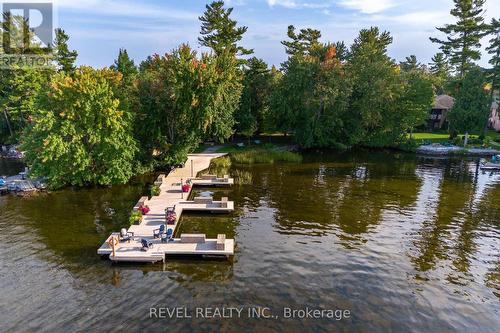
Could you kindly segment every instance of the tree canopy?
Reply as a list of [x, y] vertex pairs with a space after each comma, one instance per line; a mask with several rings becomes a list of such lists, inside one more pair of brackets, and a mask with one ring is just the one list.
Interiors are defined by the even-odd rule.
[[480, 68], [475, 67], [470, 70], [465, 77], [456, 98], [454, 106], [450, 111], [448, 117], [451, 129], [460, 133], [470, 133], [474, 131], [479, 132], [483, 131], [486, 122], [490, 113], [490, 100], [487, 92], [485, 88], [486, 80], [484, 73]]
[[244, 26], [238, 27], [236, 21], [230, 18], [234, 8], [224, 8], [224, 1], [215, 1], [210, 4], [206, 5], [206, 10], [203, 16], [199, 18], [201, 22], [201, 35], [198, 39], [201, 45], [211, 48], [218, 56], [226, 52], [235, 55], [248, 55], [253, 53], [253, 50], [245, 48], [238, 44], [242, 39], [248, 28]]
[[26, 150], [26, 161], [31, 168], [31, 175], [45, 177], [52, 187], [57, 188], [67, 185], [103, 185], [123, 183], [129, 180], [134, 173], [134, 155], [136, 151], [136, 144], [130, 130], [130, 115], [120, 109], [120, 101], [114, 97], [114, 90], [121, 80], [121, 76], [110, 70], [96, 70], [89, 67], [80, 67], [72, 76], [62, 73], [53, 76], [49, 93], [40, 101], [38, 111], [32, 118], [23, 138], [22, 149]]
[[68, 45], [69, 37], [64, 30], [60, 29], [55, 29], [55, 40], [53, 48], [55, 53], [55, 60], [59, 69], [64, 72], [69, 74], [74, 72], [75, 68], [75, 63], [78, 56], [77, 51], [70, 51]]
[[[350, 47], [340, 40], [322, 42], [321, 30], [306, 27], [298, 30], [291, 24], [287, 30], [287, 39], [282, 42], [288, 57], [278, 69], [257, 58], [241, 59], [253, 52], [241, 44], [247, 29], [232, 18], [233, 8], [226, 8], [223, 1], [212, 1], [201, 18], [200, 45], [210, 48], [210, 52], [197, 52], [185, 43], [163, 55], [149, 55], [138, 67], [125, 49], [120, 49], [117, 58], [109, 68], [99, 70], [84, 66], [76, 69], [77, 52], [68, 49], [69, 36], [59, 28], [53, 45], [54, 61], [44, 69], [15, 66], [0, 68], [0, 137], [3, 142], [21, 142], [33, 175], [46, 177], [52, 187], [118, 184], [128, 181], [134, 173], [165, 168], [181, 162], [204, 141], [225, 142], [236, 133], [248, 137], [265, 132], [279, 132], [292, 135], [295, 142], [302, 148], [396, 147], [413, 142], [411, 136], [415, 128], [425, 123], [435, 94], [449, 93], [457, 100], [449, 115], [451, 131], [469, 133], [484, 129], [493, 92], [499, 85], [499, 25], [496, 19], [486, 26], [482, 18], [484, 0], [456, 0], [452, 13], [458, 21], [438, 29], [448, 35], [446, 40], [431, 39], [441, 45], [442, 52], [437, 53], [426, 67], [413, 54], [398, 63], [386, 51], [393, 41], [391, 34], [376, 27], [362, 29]], [[491, 35], [487, 50], [491, 57], [491, 69], [483, 70], [473, 65], [479, 56], [479, 40], [487, 33]], [[19, 17], [7, 17], [12, 23], [12, 39], [21, 38], [28, 24]], [[19, 42], [18, 52], [30, 52], [25, 43]], [[29, 35], [34, 46], [37, 42], [33, 35]], [[491, 86], [489, 99], [485, 88]]]
[[436, 28], [447, 35], [445, 40], [437, 38], [431, 37], [430, 40], [441, 45], [441, 50], [448, 56], [450, 64], [456, 69], [460, 77], [464, 77], [467, 71], [473, 67], [475, 61], [479, 60], [481, 55], [479, 49], [481, 45], [480, 40], [485, 34], [486, 27], [483, 16], [484, 11], [483, 7], [486, 0], [454, 0], [455, 7], [449, 12], [458, 20], [453, 24], [447, 24], [442, 27]]

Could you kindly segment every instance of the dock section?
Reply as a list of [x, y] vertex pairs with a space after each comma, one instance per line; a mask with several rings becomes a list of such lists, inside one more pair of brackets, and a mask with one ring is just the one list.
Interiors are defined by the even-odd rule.
[[[143, 221], [138, 225], [132, 225], [128, 230], [133, 236], [130, 242], [117, 242], [113, 256], [112, 240], [121, 238], [119, 233], [112, 233], [97, 251], [98, 255], [109, 255], [110, 260], [118, 262], [153, 262], [164, 261], [166, 255], [193, 255], [224, 256], [228, 257], [234, 255], [234, 247], [235, 243], [233, 239], [225, 239], [225, 235], [218, 235], [218, 239], [208, 239], [189, 241], [187, 237], [174, 238], [167, 243], [153, 237], [155, 231], [165, 224], [165, 209], [169, 207], [175, 207], [176, 219], [175, 224], [167, 225], [167, 229], [172, 229], [174, 234], [184, 211], [203, 211], [215, 213], [227, 213], [234, 210], [234, 203], [223, 197], [219, 202], [205, 197], [196, 198], [192, 201], [187, 201], [192, 191], [192, 186], [188, 192], [182, 192], [182, 184], [187, 182], [195, 186], [231, 186], [235, 181], [227, 176], [220, 178], [213, 176], [201, 178], [196, 178], [198, 173], [208, 168], [212, 159], [225, 156], [225, 154], [190, 154], [184, 167], [175, 169], [169, 174], [160, 176], [155, 184], [159, 186], [161, 191], [160, 195], [150, 198], [144, 197], [139, 200], [150, 208], [150, 212], [143, 216]], [[153, 246], [147, 251], [142, 250], [141, 239], [147, 239]]]

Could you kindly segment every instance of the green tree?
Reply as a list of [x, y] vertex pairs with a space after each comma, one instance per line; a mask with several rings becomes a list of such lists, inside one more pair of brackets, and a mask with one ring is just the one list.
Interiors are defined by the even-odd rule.
[[269, 96], [272, 89], [272, 75], [267, 65], [263, 60], [254, 57], [248, 60], [246, 68], [244, 69], [243, 90], [239, 108], [235, 115], [237, 123], [237, 132], [249, 137], [256, 132], [262, 132], [264, 128], [264, 119], [269, 107]]
[[444, 88], [445, 84], [450, 77], [450, 68], [447, 59], [443, 53], [439, 52], [432, 57], [431, 60], [432, 61], [429, 65], [429, 70], [432, 75], [434, 88], [437, 94], [444, 94]]
[[[346, 141], [345, 133], [343, 129], [343, 122], [346, 116], [351, 86], [345, 73], [344, 66], [337, 56], [335, 44], [326, 45], [313, 43], [311, 48], [305, 47], [300, 51], [289, 51], [291, 57], [282, 65], [283, 76], [272, 95], [271, 101], [272, 111], [277, 129], [287, 133], [294, 132], [296, 142], [304, 148], [319, 147], [336, 147], [343, 146]], [[283, 43], [288, 49], [293, 48], [294, 43]], [[300, 45], [310, 45], [306, 43]]]
[[133, 60], [129, 56], [127, 50], [120, 48], [118, 58], [114, 62], [114, 63], [110, 68], [117, 71], [121, 73], [123, 77], [122, 81], [125, 86], [131, 86], [136, 78], [137, 74], [138, 74], [138, 70]]
[[349, 106], [350, 107], [349, 118], [344, 122], [344, 127], [349, 136], [351, 145], [360, 144], [364, 145], [382, 147], [391, 145], [405, 136], [406, 122], [401, 120], [405, 117], [405, 111], [397, 106], [403, 92], [403, 86], [399, 74], [398, 66], [387, 56], [387, 48], [393, 40], [388, 31], [381, 32], [376, 26], [369, 29], [362, 29], [352, 45], [346, 70], [352, 81], [353, 89]]
[[[46, 88], [48, 79], [52, 71], [50, 68], [46, 69], [40, 69], [29, 67], [21, 67], [17, 64], [13, 64], [9, 67], [3, 66], [0, 70], [0, 141], [17, 143], [22, 131], [33, 111], [33, 106], [41, 90]], [[3, 16], [5, 24], [0, 25], [0, 58], [6, 52], [11, 52], [12, 49], [4, 50], [2, 40], [7, 35], [9, 39], [7, 47], [11, 47], [15, 49], [15, 54], [38, 53], [40, 57], [46, 56], [36, 48], [40, 45], [31, 31], [23, 17], [4, 14]], [[28, 31], [27, 37], [24, 33]], [[5, 27], [9, 28], [5, 31]]]
[[51, 70], [42, 70], [30, 67], [12, 67], [1, 80], [2, 93], [0, 95], [0, 102], [5, 112], [4, 116], [8, 121], [12, 141], [16, 142], [19, 141], [21, 133], [24, 128], [31, 118], [36, 112], [36, 103], [41, 93], [47, 89], [47, 85], [50, 79]]
[[491, 70], [489, 70], [488, 76], [492, 86], [491, 92], [493, 97], [494, 90], [500, 89], [500, 21], [497, 19], [492, 19], [489, 29], [489, 31], [492, 36], [489, 41], [489, 45], [486, 49], [491, 56], [489, 62], [492, 66]]
[[482, 131], [489, 115], [490, 109], [490, 100], [487, 92], [485, 89], [486, 79], [484, 73], [480, 68], [474, 67], [467, 74], [463, 80], [459, 91], [456, 97], [454, 106], [450, 111], [448, 115], [448, 121], [452, 130], [460, 133], [465, 133], [464, 147], [467, 145], [469, 133], [477, 131], [478, 132]]
[[309, 28], [303, 29], [297, 34], [293, 25], [289, 25], [287, 35], [290, 40], [281, 42], [285, 47], [286, 53], [291, 56], [296, 55], [305, 55], [316, 56], [320, 55], [325, 52], [325, 47], [319, 40], [321, 37], [321, 32], [318, 30]]
[[344, 41], [340, 41], [335, 43], [336, 53], [336, 57], [338, 60], [343, 62], [347, 60], [349, 56], [349, 50]]
[[[488, 70], [487, 75], [488, 79], [491, 84], [490, 95], [490, 99], [491, 103], [495, 102], [495, 91], [500, 90], [500, 20], [493, 18], [488, 28], [488, 31], [491, 36], [488, 47], [486, 48], [487, 52], [492, 56], [489, 62], [491, 64], [492, 68]], [[485, 128], [484, 133], [488, 130], [489, 117], [488, 120], [485, 124]]]
[[336, 47], [331, 44], [322, 60], [307, 58], [302, 60], [305, 61], [305, 67], [311, 75], [306, 76], [307, 79], [312, 79], [311, 85], [313, 88], [311, 92], [304, 91], [302, 104], [297, 116], [295, 127], [296, 140], [303, 148], [322, 147], [330, 147], [343, 148], [348, 142], [346, 134], [344, 130], [344, 121], [349, 118], [348, 112], [349, 100], [352, 88], [349, 79], [345, 73], [345, 67], [336, 56]]
[[202, 24], [199, 40], [200, 45], [211, 48], [218, 56], [224, 53], [235, 55], [248, 55], [253, 53], [253, 50], [244, 48], [238, 44], [242, 39], [248, 28], [244, 26], [240, 27], [237, 26], [237, 21], [230, 18], [234, 8], [224, 8], [224, 1], [215, 1], [206, 6], [206, 10], [203, 16], [199, 18]]
[[457, 19], [457, 23], [446, 25], [437, 29], [447, 35], [446, 40], [431, 37], [430, 40], [441, 45], [441, 49], [447, 56], [451, 65], [454, 66], [460, 77], [464, 77], [468, 70], [472, 68], [476, 60], [479, 60], [481, 55], [479, 49], [481, 45], [480, 40], [485, 34], [485, 26], [483, 17], [484, 11], [483, 6], [486, 0], [454, 0], [455, 7], [449, 12]]
[[59, 70], [69, 74], [75, 72], [75, 64], [78, 54], [76, 50], [70, 51], [68, 45], [69, 37], [63, 29], [55, 29], [55, 40], [53, 48], [55, 52], [55, 60], [58, 66]]
[[[164, 57], [155, 56], [143, 64], [139, 77], [138, 88], [138, 95], [140, 106], [136, 121], [139, 127], [137, 136], [140, 142], [144, 161], [148, 163], [172, 164], [185, 161], [188, 153], [198, 146], [199, 142], [207, 138], [223, 141], [230, 137], [233, 133], [234, 121], [234, 113], [239, 104], [241, 85], [237, 75], [235, 63], [235, 57], [221, 57], [203, 53], [200, 58], [188, 45], [183, 45]], [[156, 160], [150, 160], [154, 155]]]
[[39, 109], [33, 118], [31, 125], [27, 127], [23, 140], [22, 149], [26, 151], [26, 162], [30, 167], [33, 175], [46, 178], [51, 187], [58, 188], [68, 185], [82, 186], [119, 184], [127, 182], [133, 174], [134, 155], [136, 151], [136, 144], [131, 134], [129, 115], [119, 108], [120, 101], [114, 97], [113, 91], [119, 84], [120, 76], [109, 70], [95, 70], [89, 67], [82, 67], [69, 76], [62, 72], [53, 77], [49, 93], [39, 103]]
[[405, 132], [410, 131], [410, 139], [412, 139], [413, 129], [417, 126], [424, 124], [428, 117], [428, 113], [432, 106], [434, 95], [432, 82], [432, 78], [426, 71], [421, 68], [416, 67], [411, 70], [402, 73], [403, 89], [399, 102], [398, 100], [399, 108], [405, 113], [401, 119], [401, 124]]
[[407, 57], [406, 56], [405, 61], [404, 61], [400, 63], [400, 67], [403, 72], [408, 72], [417, 70], [422, 68], [424, 66], [420, 63], [419, 63], [415, 55], [411, 55]]

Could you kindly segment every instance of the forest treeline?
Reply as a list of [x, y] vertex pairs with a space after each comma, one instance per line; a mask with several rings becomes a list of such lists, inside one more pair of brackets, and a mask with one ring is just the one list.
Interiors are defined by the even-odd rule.
[[[0, 69], [0, 143], [20, 143], [33, 176], [44, 176], [53, 187], [117, 184], [127, 182], [133, 175], [181, 162], [204, 141], [224, 142], [236, 134], [249, 137], [264, 133], [281, 133], [292, 136], [296, 143], [304, 148], [394, 147], [411, 144], [411, 133], [425, 122], [436, 94], [448, 93], [457, 100], [450, 116], [450, 131], [456, 133], [480, 132], [485, 129], [494, 90], [499, 86], [500, 32], [498, 20], [484, 22], [484, 0], [455, 0], [451, 13], [457, 22], [437, 28], [447, 36], [444, 40], [430, 38], [442, 48], [428, 65], [421, 64], [412, 54], [399, 64], [386, 52], [393, 39], [389, 32], [373, 27], [362, 29], [351, 45], [339, 41], [321, 42], [321, 31], [309, 28], [299, 29], [289, 25], [286, 40], [281, 42], [289, 58], [277, 68], [253, 56], [253, 51], [241, 44], [247, 29], [232, 18], [233, 10], [220, 1], [211, 2], [200, 19], [201, 25], [199, 43], [210, 51], [199, 53], [186, 43], [163, 55], [153, 55], [136, 65], [124, 48], [120, 50], [117, 58], [109, 68], [76, 67], [77, 52], [68, 47], [69, 36], [61, 29], [56, 30], [51, 68], [15, 67]], [[485, 70], [477, 66], [481, 38], [491, 36], [488, 47], [491, 69]], [[11, 16], [10, 34], [25, 30], [26, 22]]]

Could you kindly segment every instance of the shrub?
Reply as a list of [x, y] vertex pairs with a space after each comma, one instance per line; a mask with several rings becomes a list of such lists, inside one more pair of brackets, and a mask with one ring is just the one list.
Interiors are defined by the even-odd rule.
[[232, 174], [236, 184], [241, 185], [251, 185], [253, 181], [253, 178], [252, 173], [249, 172], [244, 170], [235, 170]]
[[418, 147], [421, 143], [421, 140], [420, 143], [415, 140], [411, 139], [413, 140], [408, 140], [405, 142], [403, 142], [396, 146], [395, 148], [406, 152], [415, 152]]
[[233, 161], [238, 164], [272, 164], [276, 162], [293, 162], [297, 163], [302, 161], [302, 157], [300, 154], [287, 151], [283, 151], [267, 150], [257, 149], [259, 150], [253, 150], [237, 153], [233, 153], [231, 157]]
[[130, 216], [129, 221], [130, 225], [132, 225], [138, 222], [142, 221], [142, 213], [139, 211], [132, 211]]
[[159, 196], [161, 194], [161, 190], [159, 186], [157, 185], [152, 185], [150, 191], [151, 197], [155, 196]]
[[489, 147], [490, 146], [492, 141], [491, 139], [492, 138], [488, 136], [486, 137], [485, 137], [483, 141], [483, 145], [486, 147]]
[[463, 141], [461, 137], [459, 136], [455, 137], [453, 140], [453, 144], [457, 146], [461, 146], [463, 145]]

